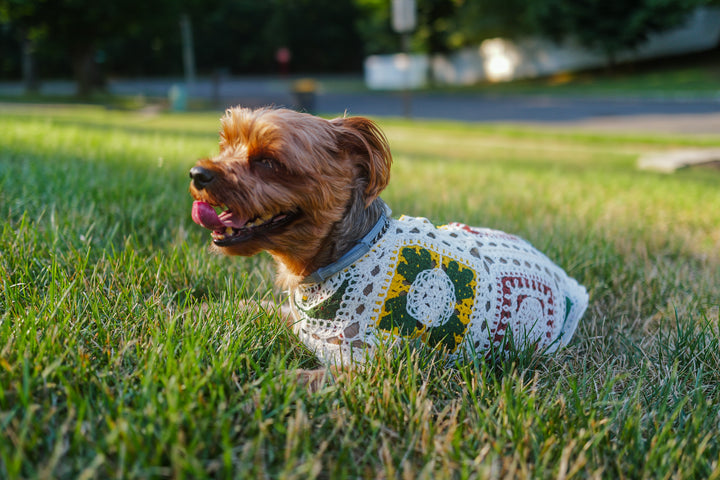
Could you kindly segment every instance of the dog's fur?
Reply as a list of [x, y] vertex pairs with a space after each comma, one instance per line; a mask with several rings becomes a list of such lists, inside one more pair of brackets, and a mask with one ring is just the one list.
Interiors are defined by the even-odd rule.
[[337, 260], [374, 225], [384, 207], [378, 196], [388, 183], [392, 158], [386, 138], [373, 122], [362, 117], [338, 118], [330, 121], [311, 115], [283, 109], [259, 109], [234, 108], [227, 111], [222, 121], [220, 152], [217, 156], [198, 161], [197, 166], [213, 172], [214, 180], [203, 188], [197, 188], [196, 182], [191, 182], [190, 191], [195, 199], [217, 206], [224, 206], [237, 215], [251, 219], [288, 211], [297, 212], [298, 217], [290, 224], [266, 233], [260, 233], [238, 244], [216, 248], [226, 254], [249, 256], [264, 250], [270, 253], [280, 266], [276, 282], [283, 288], [291, 289], [310, 273]]
[[[242, 242], [225, 246], [214, 244], [215, 249], [229, 255], [251, 256], [265, 250], [272, 255], [278, 265], [277, 284], [284, 289], [291, 289], [310, 273], [337, 260], [376, 223], [385, 207], [378, 195], [388, 184], [392, 159], [386, 137], [372, 121], [361, 117], [326, 119], [285, 109], [258, 109], [234, 108], [228, 110], [222, 121], [220, 152], [216, 157], [199, 160], [196, 166], [211, 174], [212, 180], [202, 186], [195, 179], [191, 182], [190, 191], [195, 200], [228, 209], [235, 217], [252, 220], [291, 211], [298, 215], [290, 224], [252, 235]], [[316, 390], [326, 381], [325, 369], [296, 371], [297, 380], [311, 390]], [[282, 312], [289, 324], [293, 320], [285, 307]]]
[[[190, 192], [196, 201], [193, 206], [193, 219], [199, 224], [213, 231], [215, 248], [225, 254], [248, 256], [267, 250], [279, 265], [277, 284], [290, 292], [301, 291], [303, 280], [318, 269], [338, 261], [378, 224], [387, 207], [378, 195], [388, 184], [392, 160], [388, 142], [378, 127], [370, 120], [359, 117], [329, 120], [285, 109], [258, 109], [233, 108], [227, 111], [222, 121], [220, 151], [217, 156], [200, 160], [191, 170]], [[528, 272], [527, 288], [532, 287], [539, 272], [571, 288], [575, 304], [559, 295], [566, 308], [565, 321], [573, 310], [571, 328], [563, 342], [567, 343], [588, 302], [585, 290], [558, 268], [550, 273], [547, 264], [557, 267], [538, 252], [531, 255], [534, 266], [525, 260]], [[313, 389], [323, 382], [323, 371], [302, 371], [298, 377]], [[502, 288], [511, 289], [513, 281], [519, 287], [521, 279], [507, 275], [502, 278], [485, 277], [489, 288], [507, 282]], [[562, 319], [542, 319], [539, 325], [554, 328]], [[494, 335], [503, 337], [506, 327], [497, 326]], [[526, 243], [517, 251], [537, 252]], [[358, 331], [358, 324], [346, 327], [345, 333]], [[556, 313], [561, 306], [549, 301], [548, 305]], [[457, 241], [455, 232], [445, 242]], [[225, 210], [219, 215], [214, 211], [217, 206]], [[518, 243], [517, 238], [500, 233]], [[290, 324], [300, 319], [288, 318]], [[520, 261], [513, 259], [521, 270]], [[537, 262], [545, 264], [544, 271]], [[340, 341], [334, 337], [327, 342]]]

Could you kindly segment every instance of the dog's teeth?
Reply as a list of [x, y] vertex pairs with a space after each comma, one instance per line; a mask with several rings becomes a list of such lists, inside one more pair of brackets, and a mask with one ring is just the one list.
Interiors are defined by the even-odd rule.
[[225, 234], [228, 235], [232, 235], [233, 233], [233, 228], [229, 227], [228, 226], [225, 230]]
[[262, 217], [261, 218], [262, 222], [265, 223], [272, 219], [274, 217], [270, 214], [269, 214]]

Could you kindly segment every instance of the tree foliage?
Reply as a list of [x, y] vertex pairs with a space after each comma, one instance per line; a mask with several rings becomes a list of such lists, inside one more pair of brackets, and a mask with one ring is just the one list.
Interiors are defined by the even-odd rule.
[[[720, 0], [416, 0], [419, 20], [412, 42], [414, 49], [426, 53], [444, 52], [467, 46], [476, 45], [488, 37], [522, 38], [536, 35], [545, 36], [557, 41], [572, 38], [588, 48], [603, 53], [612, 62], [619, 51], [635, 48], [647, 40], [650, 35], [679, 26], [698, 5], [720, 5]], [[372, 41], [374, 52], [397, 51], [397, 44], [392, 41], [384, 41], [387, 35], [380, 36], [376, 32], [388, 32], [390, 0], [356, 0], [372, 15], [363, 20], [366, 41]], [[374, 38], [367, 40], [367, 34], [372, 33]]]
[[[75, 76], [80, 93], [87, 93], [102, 77], [101, 73], [128, 75], [176, 75], [182, 73], [182, 52], [179, 22], [181, 15], [188, 15], [192, 23], [196, 63], [200, 74], [221, 70], [231, 73], [266, 73], [279, 71], [275, 53], [283, 46], [291, 51], [290, 70], [296, 72], [359, 70], [364, 57], [370, 54], [398, 52], [401, 48], [400, 36], [391, 29], [391, 0], [174, 0], [112, 0], [101, 2], [94, 0], [0, 0], [0, 76], [19, 76], [22, 60], [21, 49], [34, 51], [39, 72], [47, 76]], [[416, 0], [418, 25], [410, 40], [413, 51], [429, 53], [445, 53], [466, 46], [473, 46], [490, 37], [523, 37], [541, 35], [557, 40], [573, 38], [589, 48], [604, 53], [611, 62], [621, 50], [636, 48], [652, 34], [677, 26], [699, 5], [720, 5], [719, 0], [513, 0]]]
[[97, 80], [96, 55], [99, 48], [109, 41], [140, 30], [150, 23], [156, 28], [168, 28], [167, 18], [175, 13], [176, 4], [170, 0], [157, 0], [150, 2], [143, 0], [123, 0], [123, 2], [100, 2], [89, 0], [0, 0], [0, 18], [5, 25], [13, 29], [16, 36], [25, 39], [29, 39], [36, 44], [36, 51], [63, 62], [72, 72], [77, 83], [79, 95], [88, 94]]
[[555, 40], [574, 38], [587, 48], [603, 53], [612, 65], [615, 61], [617, 54], [624, 50], [635, 49], [648, 39], [650, 35], [676, 27], [686, 21], [690, 13], [705, 2], [704, 0], [543, 0], [528, 4], [530, 21], [535, 30]]
[[[357, 10], [353, 0], [217, 0], [210, 2], [199, 0], [131, 0], [99, 2], [94, 0], [0, 0], [0, 52], [15, 48], [27, 38], [33, 38], [36, 54], [46, 73], [52, 75], [73, 75], [77, 82], [79, 93], [89, 93], [97, 76], [99, 63], [106, 72], [128, 75], [177, 74], [183, 72], [179, 20], [182, 14], [188, 14], [192, 24], [197, 68], [203, 74], [220, 69], [233, 73], [277, 72], [276, 52], [279, 47], [288, 47], [292, 53], [291, 66], [295, 71], [341, 71], [359, 69], [364, 53], [356, 26]], [[19, 73], [19, 55], [15, 54], [0, 66], [6, 72]]]
[[355, 0], [356, 7], [359, 14], [356, 23], [358, 30], [363, 42], [365, 53], [369, 55], [401, 51], [401, 44], [399, 35], [392, 30], [391, 21], [391, 13], [390, 0]]

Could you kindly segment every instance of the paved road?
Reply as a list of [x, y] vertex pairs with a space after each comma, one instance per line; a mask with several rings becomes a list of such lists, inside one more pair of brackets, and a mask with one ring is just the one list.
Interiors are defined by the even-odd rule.
[[[413, 118], [443, 119], [480, 122], [542, 125], [551, 127], [595, 129], [599, 130], [670, 132], [700, 134], [720, 134], [720, 89], [714, 98], [608, 98], [544, 96], [533, 95], [495, 96], [484, 94], [467, 94], [415, 93], [411, 94], [410, 109]], [[272, 105], [283, 106], [297, 106], [296, 100], [290, 92], [292, 82], [280, 79], [246, 78], [226, 80], [218, 87], [208, 82], [195, 85], [195, 94], [207, 98], [218, 98], [221, 105], [243, 104], [250, 106]], [[340, 115], [347, 111], [350, 115], [403, 116], [407, 109], [403, 93], [368, 92], [357, 89], [337, 87], [337, 80], [330, 82], [336, 87], [331, 91], [324, 91], [321, 78], [315, 111]]]
[[[687, 98], [645, 99], [542, 96], [532, 95], [498, 96], [470, 94], [413, 93], [411, 103], [411, 113], [414, 118], [543, 125], [554, 127], [563, 127], [691, 133], [706, 134], [720, 134], [720, 89], [716, 97], [699, 99]], [[218, 107], [240, 104], [254, 107], [263, 105], [296, 106], [296, 100], [291, 93], [292, 79], [251, 77], [247, 78], [228, 78], [217, 84], [207, 79], [198, 81], [193, 87], [193, 96], [216, 100]], [[333, 78], [333, 91], [324, 91], [322, 79], [316, 101], [316, 110], [322, 113], [381, 116], [404, 116], [405, 105], [402, 93], [370, 93], [357, 88], [359, 81], [353, 78], [339, 81]], [[166, 96], [171, 86], [180, 81], [169, 79], [154, 80], [114, 80], [109, 83], [109, 90], [113, 93], [127, 95], [144, 94], [150, 96]], [[44, 93], [71, 94], [74, 86], [69, 82], [49, 82], [44, 85]], [[22, 89], [19, 84], [0, 83], [0, 94], [20, 93]]]
[[[458, 120], [478, 122], [540, 125], [549, 127], [576, 128], [615, 131], [648, 131], [669, 133], [720, 134], [720, 99], [652, 99], [590, 98], [524, 95], [520, 96], [491, 96], [479, 94], [442, 94], [416, 93], [411, 96], [410, 109], [413, 118]], [[320, 112], [340, 115], [347, 111], [350, 115], [403, 116], [406, 108], [403, 95], [398, 93], [325, 93], [317, 95], [316, 110]], [[232, 104], [258, 106], [267, 104], [293, 106], [296, 102], [290, 95], [225, 98]]]
[[[564, 123], [594, 118], [645, 115], [695, 115], [720, 114], [720, 100], [653, 100], [593, 98], [574, 98], [543, 96], [505, 96], [501, 97], [480, 95], [414, 94], [412, 98], [412, 115], [421, 118], [437, 118], [484, 122], [501, 122]], [[318, 111], [342, 112], [345, 108], [354, 114], [390, 115], [403, 115], [403, 101], [401, 95], [358, 95], [350, 96], [333, 94], [318, 97]]]

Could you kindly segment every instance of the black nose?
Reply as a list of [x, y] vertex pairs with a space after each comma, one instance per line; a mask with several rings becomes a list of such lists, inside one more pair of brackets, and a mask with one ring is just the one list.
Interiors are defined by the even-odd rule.
[[196, 189], [202, 190], [210, 183], [214, 180], [215, 176], [214, 172], [205, 168], [196, 166], [191, 168], [189, 173], [192, 180], [192, 182]]

